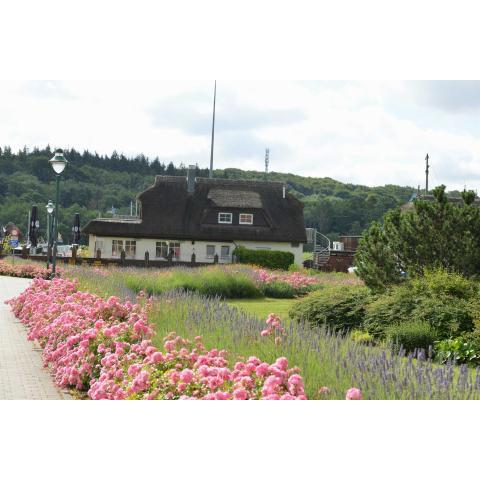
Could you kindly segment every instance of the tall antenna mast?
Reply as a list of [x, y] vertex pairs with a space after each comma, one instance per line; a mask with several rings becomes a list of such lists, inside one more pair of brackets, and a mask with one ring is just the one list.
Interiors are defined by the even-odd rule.
[[216, 95], [216, 79], [215, 81], [214, 92], [213, 113], [212, 126], [211, 147], [210, 163], [209, 178], [213, 178], [213, 161], [214, 141], [215, 120], [215, 115]]
[[265, 152], [265, 179], [266, 181], [268, 177], [269, 159], [269, 148], [267, 148]]
[[426, 168], [425, 172], [426, 176], [426, 180], [425, 195], [428, 195], [428, 184], [429, 170], [430, 166], [429, 163], [429, 157], [428, 152], [425, 158], [426, 164]]

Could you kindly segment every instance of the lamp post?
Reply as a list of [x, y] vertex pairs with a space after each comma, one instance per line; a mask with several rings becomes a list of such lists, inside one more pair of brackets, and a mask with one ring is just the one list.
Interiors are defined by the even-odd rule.
[[56, 150], [54, 157], [49, 161], [56, 175], [56, 193], [55, 214], [54, 218], [53, 241], [53, 247], [52, 270], [52, 276], [54, 277], [56, 274], [56, 260], [58, 237], [59, 206], [59, 182], [60, 176], [63, 171], [68, 163], [63, 154], [63, 150]]
[[50, 258], [51, 250], [50, 252], [51, 232], [51, 220], [52, 214], [55, 208], [51, 200], [50, 199], [47, 205], [46, 204], [47, 214], [47, 269], [49, 268]]

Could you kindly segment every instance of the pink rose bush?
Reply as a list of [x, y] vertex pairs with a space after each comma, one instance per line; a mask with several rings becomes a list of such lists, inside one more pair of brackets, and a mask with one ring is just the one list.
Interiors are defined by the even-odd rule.
[[282, 341], [282, 336], [286, 335], [285, 329], [282, 325], [279, 317], [275, 313], [270, 313], [266, 321], [267, 327], [259, 333], [263, 337], [273, 337], [276, 345], [278, 346]]
[[0, 276], [8, 276], [24, 278], [49, 278], [51, 272], [44, 267], [40, 265], [19, 263], [12, 265], [10, 261], [0, 260]]
[[297, 272], [290, 273], [290, 272], [273, 271], [265, 269], [257, 268], [253, 272], [254, 278], [257, 284], [262, 285], [268, 285], [280, 282], [281, 283], [285, 283], [293, 289], [296, 295], [302, 295], [318, 287], [320, 283], [318, 278], [313, 276], [307, 275]]
[[[67, 387], [86, 392], [91, 399], [150, 399], [221, 400], [234, 399], [301, 400], [306, 399], [303, 380], [297, 368], [289, 368], [288, 360], [282, 356], [271, 365], [253, 356], [229, 368], [226, 350], [205, 349], [201, 337], [196, 337], [193, 342], [171, 333], [164, 340], [164, 351], [157, 350], [151, 340], [155, 332], [147, 320], [151, 302], [139, 296], [139, 303], [122, 302], [116, 297], [104, 299], [90, 293], [78, 291], [76, 281], [56, 278], [51, 281], [36, 277], [31, 286], [16, 298], [8, 301], [15, 315], [28, 327], [28, 339], [38, 341], [43, 350], [44, 365], [51, 367], [55, 382], [60, 387]], [[283, 329], [275, 316], [271, 316], [266, 326], [277, 333]]]

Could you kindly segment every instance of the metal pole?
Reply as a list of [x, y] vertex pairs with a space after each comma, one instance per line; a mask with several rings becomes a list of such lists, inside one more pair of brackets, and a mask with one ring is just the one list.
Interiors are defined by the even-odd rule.
[[425, 172], [426, 176], [426, 182], [425, 195], [428, 195], [428, 186], [429, 168], [429, 157], [428, 152], [425, 159], [426, 163], [426, 168]]
[[215, 114], [216, 94], [216, 79], [215, 81], [214, 94], [213, 111], [212, 128], [211, 145], [210, 166], [209, 174], [209, 178], [213, 178], [213, 162], [214, 142], [215, 118]]
[[56, 260], [57, 250], [58, 234], [59, 202], [59, 180], [60, 176], [56, 174], [56, 193], [55, 214], [54, 223], [53, 246], [52, 270], [53, 278], [56, 274]]
[[27, 235], [27, 246], [30, 241], [30, 229], [31, 215], [31, 211], [29, 210], [28, 214], [28, 218]]
[[50, 243], [50, 215], [47, 211], [47, 270], [48, 270], [48, 264], [50, 263], [48, 260], [49, 260], [48, 255], [48, 250]]

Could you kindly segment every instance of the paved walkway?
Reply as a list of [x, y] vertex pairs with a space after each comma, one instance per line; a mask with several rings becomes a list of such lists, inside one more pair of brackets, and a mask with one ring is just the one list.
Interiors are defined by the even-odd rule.
[[34, 342], [28, 341], [26, 328], [12, 314], [9, 306], [4, 304], [4, 301], [21, 293], [29, 284], [31, 280], [11, 277], [0, 276], [0, 400], [9, 399], [65, 399], [70, 397], [55, 387], [53, 380], [47, 369], [43, 368], [40, 349], [36, 348]]

